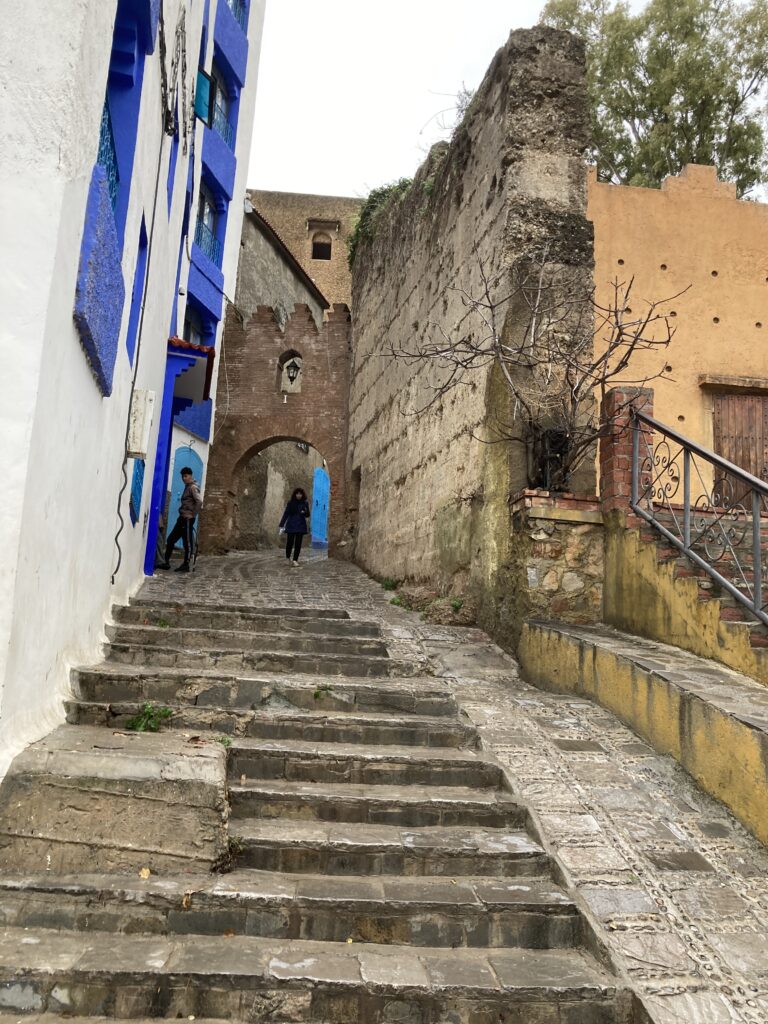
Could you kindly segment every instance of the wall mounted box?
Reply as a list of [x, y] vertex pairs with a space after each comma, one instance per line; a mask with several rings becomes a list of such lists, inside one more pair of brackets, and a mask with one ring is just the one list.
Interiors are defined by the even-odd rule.
[[150, 390], [136, 389], [133, 394], [131, 407], [128, 440], [128, 457], [138, 459], [146, 459], [149, 447], [150, 430], [152, 423], [156, 393]]

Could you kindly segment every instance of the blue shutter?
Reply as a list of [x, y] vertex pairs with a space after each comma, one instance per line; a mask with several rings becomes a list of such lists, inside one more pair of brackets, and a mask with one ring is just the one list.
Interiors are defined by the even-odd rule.
[[213, 102], [215, 94], [215, 89], [211, 77], [199, 68], [197, 78], [194, 106], [196, 116], [202, 120], [210, 127], [213, 120]]

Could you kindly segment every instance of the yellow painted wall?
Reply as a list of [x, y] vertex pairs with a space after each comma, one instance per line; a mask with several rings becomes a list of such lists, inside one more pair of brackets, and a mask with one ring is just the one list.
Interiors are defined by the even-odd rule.
[[665, 306], [677, 330], [669, 349], [637, 355], [630, 377], [655, 375], [664, 364], [671, 366], [670, 380], [657, 380], [649, 384], [655, 389], [655, 417], [706, 447], [713, 447], [711, 393], [700, 387], [701, 374], [761, 378], [768, 389], [768, 205], [736, 199], [734, 185], [718, 181], [714, 167], [688, 165], [679, 176], [668, 178], [659, 189], [616, 186], [597, 182], [593, 168], [589, 176], [588, 215], [595, 228], [595, 277], [598, 299], [605, 300], [611, 293], [611, 282], [635, 280], [630, 306], [635, 314], [650, 300], [664, 299], [691, 287]]

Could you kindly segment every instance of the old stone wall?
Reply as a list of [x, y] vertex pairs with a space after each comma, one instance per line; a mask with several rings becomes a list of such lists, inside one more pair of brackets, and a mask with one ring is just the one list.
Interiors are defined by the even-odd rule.
[[517, 583], [508, 598], [514, 609], [511, 619], [514, 625], [511, 638], [516, 645], [523, 622], [530, 618], [592, 625], [601, 621], [603, 610], [604, 543], [603, 515], [598, 501], [532, 491], [520, 493], [511, 506], [512, 521], [511, 558]]
[[295, 304], [307, 304], [319, 328], [322, 321], [325, 305], [321, 296], [308, 286], [308, 282], [301, 279], [287, 254], [281, 251], [258, 216], [246, 215], [243, 221], [236, 298], [237, 307], [243, 314], [251, 315], [259, 304], [274, 307], [279, 322], [284, 323]]
[[[567, 34], [539, 27], [512, 33], [506, 46], [499, 51], [450, 145], [435, 148], [409, 190], [380, 215], [373, 241], [359, 247], [353, 270], [354, 343], [350, 411], [349, 473], [358, 507], [356, 559], [378, 575], [436, 582], [445, 590], [477, 597], [481, 623], [503, 641], [511, 629], [509, 595], [517, 584], [510, 549], [509, 495], [527, 485], [523, 453], [509, 443], [483, 443], [498, 438], [496, 423], [510, 416], [504, 384], [487, 368], [467, 376], [462, 385], [431, 405], [442, 378], [435, 365], [393, 357], [392, 352], [419, 348], [441, 337], [461, 338], [464, 333], [483, 331], [481, 319], [467, 308], [466, 297], [482, 295], [484, 274], [494, 282], [493, 297], [500, 300], [509, 287], [512, 262], [548, 243], [555, 262], [592, 272], [591, 228], [586, 219], [586, 173], [582, 155], [589, 135], [582, 45]], [[500, 329], [510, 335], [521, 330], [521, 310], [507, 309]]]
[[[297, 305], [282, 329], [271, 306], [258, 306], [252, 316], [244, 318], [229, 306], [225, 331], [226, 369], [222, 360], [219, 379], [220, 387], [206, 490], [205, 513], [201, 526], [201, 550], [224, 551], [238, 541], [239, 529], [238, 495], [242, 476], [253, 457], [277, 441], [303, 441], [315, 448], [326, 461], [331, 481], [329, 543], [332, 550], [343, 537], [345, 518], [345, 457], [347, 438], [346, 402], [348, 393], [350, 316], [346, 306], [336, 305], [319, 328], [308, 305]], [[281, 362], [291, 352], [301, 358], [301, 373], [289, 392], [282, 390]]]
[[[248, 194], [251, 203], [274, 228], [310, 277], [332, 304], [337, 303], [351, 304], [351, 277], [347, 260], [347, 241], [357, 219], [363, 200], [357, 198], [252, 190]], [[313, 259], [312, 238], [318, 234], [328, 235], [331, 240], [330, 260]]]

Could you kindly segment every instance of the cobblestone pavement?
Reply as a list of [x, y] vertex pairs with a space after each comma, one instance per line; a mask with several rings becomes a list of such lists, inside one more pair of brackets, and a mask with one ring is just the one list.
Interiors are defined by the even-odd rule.
[[464, 710], [480, 731], [484, 745], [504, 764], [515, 792], [527, 801], [543, 837], [618, 963], [629, 975], [657, 1024], [768, 1024], [768, 852], [719, 803], [706, 795], [672, 759], [657, 754], [605, 709], [584, 700], [544, 693], [520, 680], [515, 663], [479, 630], [429, 626], [416, 615], [391, 606], [387, 592], [352, 565], [311, 555], [298, 570], [285, 567], [282, 553], [269, 551], [203, 559], [194, 575], [155, 577], [144, 585], [142, 597], [245, 605], [343, 607], [354, 617], [378, 618], [398, 653], [429, 657], [434, 672], [448, 680]]

